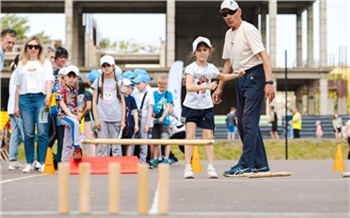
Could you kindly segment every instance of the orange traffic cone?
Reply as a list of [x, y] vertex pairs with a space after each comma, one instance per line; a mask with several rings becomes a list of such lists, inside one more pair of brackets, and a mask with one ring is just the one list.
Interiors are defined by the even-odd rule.
[[333, 171], [345, 171], [345, 165], [343, 157], [342, 148], [340, 144], [337, 145], [337, 146], [334, 165]]
[[197, 173], [198, 172], [202, 172], [202, 168], [200, 159], [199, 154], [198, 146], [194, 146], [193, 152], [192, 161], [191, 165], [193, 172]]
[[45, 165], [43, 174], [55, 174], [54, 163], [53, 164], [52, 152], [51, 148], [49, 148], [47, 149], [46, 158]]

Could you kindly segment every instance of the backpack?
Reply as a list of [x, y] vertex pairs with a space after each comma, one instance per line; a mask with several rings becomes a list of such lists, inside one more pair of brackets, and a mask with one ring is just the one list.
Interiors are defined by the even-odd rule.
[[[96, 127], [94, 123], [94, 121], [91, 110], [90, 109], [89, 114], [91, 126], [93, 130], [96, 134], [98, 133], [98, 129]], [[93, 95], [93, 90], [90, 88], [88, 88], [87, 91]]]

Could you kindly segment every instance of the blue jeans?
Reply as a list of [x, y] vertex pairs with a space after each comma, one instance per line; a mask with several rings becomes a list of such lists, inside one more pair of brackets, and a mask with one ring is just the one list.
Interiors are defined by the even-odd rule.
[[[22, 120], [23, 124], [24, 134], [24, 140], [25, 154], [28, 165], [34, 162], [34, 149], [35, 127], [35, 123], [37, 127], [38, 140], [37, 144], [39, 153], [38, 156], [38, 160], [41, 164], [45, 163], [47, 147], [48, 147], [48, 141], [49, 119], [49, 113], [42, 113], [46, 107], [45, 103], [45, 99], [46, 95], [42, 94], [24, 94], [19, 96], [19, 107]], [[39, 122], [39, 116], [46, 116], [41, 118], [46, 120], [46, 122]]]
[[17, 160], [18, 156], [18, 148], [21, 142], [24, 141], [23, 124], [21, 118], [15, 117], [14, 114], [11, 114], [9, 115], [10, 119], [11, 130], [12, 130], [10, 139], [9, 148], [9, 157], [10, 161], [14, 161]]
[[243, 145], [243, 152], [238, 163], [244, 167], [257, 168], [268, 167], [268, 163], [265, 149], [259, 126], [260, 117], [264, 100], [265, 76], [263, 66], [262, 64], [246, 70], [246, 74], [236, 80], [237, 106], [238, 129]]

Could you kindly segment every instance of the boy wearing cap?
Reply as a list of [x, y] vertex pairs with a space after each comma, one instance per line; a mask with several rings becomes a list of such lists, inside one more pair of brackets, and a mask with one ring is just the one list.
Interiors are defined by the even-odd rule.
[[79, 160], [82, 158], [82, 155], [79, 120], [77, 107], [78, 105], [77, 96], [78, 98], [78, 87], [79, 69], [73, 65], [69, 65], [66, 69], [65, 83], [58, 86], [56, 97], [59, 105], [58, 119], [61, 124], [65, 126], [63, 144], [62, 156], [61, 161], [64, 163], [68, 162], [72, 152], [72, 148], [74, 148], [74, 159]]
[[[137, 137], [137, 138], [148, 139], [148, 133], [150, 129], [150, 125], [152, 116], [154, 101], [153, 92], [148, 90], [149, 82], [150, 84], [150, 79], [148, 75], [146, 74], [139, 74], [132, 82], [137, 85], [136, 86], [138, 90], [136, 93], [135, 90], [132, 94], [136, 101], [137, 107], [140, 112], [140, 118], [141, 118], [140, 122], [139, 133]], [[146, 163], [147, 159], [148, 151], [148, 145], [144, 144], [139, 147], [140, 150], [139, 157], [141, 163]]]
[[[226, 61], [222, 72], [229, 75], [233, 72], [237, 72], [241, 69], [245, 70], [246, 74], [237, 80], [236, 86], [237, 100], [237, 118], [239, 134], [243, 144], [243, 151], [238, 163], [230, 169], [224, 172], [223, 175], [229, 177], [243, 176], [245, 174], [255, 172], [268, 172], [269, 168], [263, 140], [259, 128], [259, 122], [264, 101], [272, 102], [275, 96], [272, 78], [271, 60], [263, 45], [260, 33], [255, 26], [241, 19], [242, 11], [234, 0], [224, 0], [221, 5], [220, 12], [225, 22], [230, 29], [226, 32], [222, 58]], [[213, 100], [214, 104], [220, 104], [225, 82], [220, 82], [216, 90], [213, 95]]]
[[[137, 107], [135, 99], [131, 94], [133, 91], [133, 85], [131, 81], [127, 78], [124, 78], [122, 81], [123, 90], [125, 101], [126, 109], [125, 116], [125, 123], [126, 125], [123, 131], [122, 139], [123, 138], [133, 138], [135, 133], [139, 132], [139, 123], [138, 118]], [[127, 145], [129, 146], [123, 146], [124, 149], [123, 152], [126, 156], [131, 156], [131, 146]]]
[[[86, 75], [86, 77], [88, 80], [87, 82], [90, 87], [85, 90], [83, 100], [83, 112], [80, 114], [79, 119], [80, 120], [84, 119], [84, 135], [86, 139], [96, 139], [97, 137], [97, 130], [94, 123], [94, 119], [92, 109], [93, 90], [92, 90], [91, 86], [95, 80], [101, 76], [101, 73], [97, 70], [95, 69]], [[96, 156], [96, 144], [86, 144], [84, 148], [86, 156]]]

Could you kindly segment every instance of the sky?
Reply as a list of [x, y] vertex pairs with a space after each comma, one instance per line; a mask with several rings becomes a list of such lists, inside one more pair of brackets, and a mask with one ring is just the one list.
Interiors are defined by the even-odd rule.
[[[158, 44], [161, 40], [165, 40], [166, 18], [165, 14], [93, 14], [97, 23], [98, 29], [101, 33], [103, 38], [110, 38], [111, 41], [130, 40], [141, 43], [147, 43]], [[344, 59], [346, 54], [339, 55], [339, 49], [340, 48], [344, 51], [347, 46], [347, 64], [350, 65], [350, 0], [327, 0], [327, 46], [329, 63], [338, 65], [339, 61], [339, 56]], [[284, 67], [285, 52], [287, 49], [288, 57], [288, 66], [292, 67], [296, 65], [296, 15], [277, 15], [277, 22], [277, 50], [276, 63], [278, 67]], [[29, 18], [28, 24], [31, 28], [28, 36], [45, 30], [45, 35], [50, 35], [52, 39], [61, 39], [65, 43], [65, 21], [64, 14], [17, 14]], [[314, 57], [316, 64], [319, 59], [319, 2], [315, 1], [314, 6]], [[305, 11], [302, 16], [303, 18], [303, 48], [306, 48], [306, 18], [307, 14]], [[303, 49], [303, 61], [306, 61], [307, 53], [306, 49]], [[142, 35], [137, 34], [142, 31]]]

